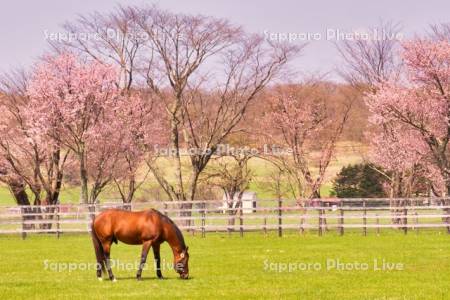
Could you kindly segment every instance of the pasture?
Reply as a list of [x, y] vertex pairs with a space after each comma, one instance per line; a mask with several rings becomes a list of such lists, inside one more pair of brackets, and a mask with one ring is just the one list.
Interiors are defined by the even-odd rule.
[[[192, 278], [188, 280], [180, 280], [174, 270], [165, 270], [164, 265], [173, 260], [167, 243], [162, 245], [163, 273], [165, 280], [156, 280], [151, 253], [141, 282], [136, 281], [134, 264], [139, 260], [140, 247], [121, 244], [113, 245], [111, 257], [117, 264], [112, 268], [119, 282], [97, 281], [94, 268], [87, 270], [95, 261], [91, 238], [86, 234], [75, 235], [65, 234], [58, 239], [51, 235], [31, 235], [24, 241], [18, 236], [0, 236], [0, 299], [121, 299], [125, 298], [142, 299], [198, 299], [223, 298], [228, 299], [265, 298], [306, 299], [447, 299], [450, 286], [450, 236], [441, 230], [406, 235], [394, 230], [380, 236], [370, 235], [365, 237], [355, 232], [341, 236], [331, 233], [321, 237], [313, 234], [300, 235], [289, 231], [281, 238], [272, 233], [266, 236], [261, 233], [246, 233], [244, 238], [234, 235], [211, 233], [204, 238], [184, 234], [190, 249], [190, 274]], [[63, 269], [68, 266], [77, 266], [72, 270]]]
[[[337, 173], [345, 166], [361, 162], [361, 155], [351, 150], [353, 146], [358, 149], [362, 147], [359, 143], [339, 142], [336, 155], [334, 156], [328, 169], [325, 183], [321, 189], [321, 195], [325, 197], [329, 195], [332, 188], [332, 181]], [[272, 199], [276, 197], [275, 193], [272, 189], [268, 188], [269, 183], [274, 180], [270, 177], [274, 170], [274, 166], [265, 160], [258, 158], [254, 158], [249, 161], [249, 167], [252, 171], [254, 175], [254, 180], [250, 183], [249, 190], [256, 192], [259, 199]], [[155, 200], [155, 193], [159, 192], [160, 199], [165, 201], [165, 194], [160, 188], [154, 177], [149, 175], [145, 181], [136, 193], [136, 202], [141, 201]], [[76, 185], [74, 186], [64, 182], [60, 197], [61, 204], [70, 203], [79, 203], [80, 186]], [[7, 186], [0, 182], [0, 204], [9, 205], [14, 205], [15, 202]], [[114, 185], [111, 184], [106, 187], [104, 191], [100, 196], [101, 202], [109, 201], [112, 199], [118, 199], [120, 195]], [[165, 169], [168, 174], [174, 173], [170, 162], [161, 160], [161, 166]], [[183, 157], [183, 165], [188, 169], [189, 157]], [[140, 176], [146, 173], [144, 165], [140, 171]], [[214, 166], [215, 161], [212, 161], [209, 167]], [[312, 168], [312, 171], [317, 172], [316, 168]], [[190, 174], [184, 170], [187, 177]], [[218, 194], [217, 196], [221, 198], [223, 194]], [[29, 191], [30, 199], [33, 199], [30, 192]], [[151, 200], [149, 195], [152, 195]]]

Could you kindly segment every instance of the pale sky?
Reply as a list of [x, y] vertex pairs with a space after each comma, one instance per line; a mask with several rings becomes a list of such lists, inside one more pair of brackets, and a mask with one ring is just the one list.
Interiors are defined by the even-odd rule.
[[310, 41], [302, 56], [292, 63], [292, 67], [299, 72], [307, 73], [320, 72], [332, 72], [340, 61], [332, 42], [326, 38], [328, 29], [328, 39], [335, 40], [332, 34], [351, 32], [355, 30], [360, 31], [378, 24], [380, 20], [392, 20], [401, 24], [404, 36], [409, 37], [416, 33], [423, 33], [431, 23], [450, 22], [450, 0], [398, 0], [384, 0], [370, 1], [342, 0], [338, 1], [308, 0], [299, 1], [289, 0], [265, 1], [223, 0], [209, 1], [205, 0], [123, 1], [91, 0], [87, 1], [41, 0], [37, 1], [15, 0], [0, 0], [0, 71], [5, 71], [19, 66], [28, 67], [48, 48], [44, 32], [62, 32], [60, 24], [68, 20], [75, 20], [77, 15], [95, 11], [106, 12], [114, 8], [114, 3], [125, 4], [157, 3], [160, 7], [176, 12], [211, 15], [226, 18], [250, 31], [265, 34], [291, 34], [302, 39], [308, 38], [305, 34], [309, 34]]

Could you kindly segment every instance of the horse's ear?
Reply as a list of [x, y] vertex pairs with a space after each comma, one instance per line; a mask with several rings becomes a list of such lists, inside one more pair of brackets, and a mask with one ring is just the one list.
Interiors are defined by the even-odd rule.
[[189, 247], [187, 245], [186, 249], [186, 253], [188, 251]]

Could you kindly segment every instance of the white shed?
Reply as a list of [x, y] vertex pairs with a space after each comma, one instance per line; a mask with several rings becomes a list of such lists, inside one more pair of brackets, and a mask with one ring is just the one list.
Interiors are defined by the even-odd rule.
[[[243, 213], [252, 213], [256, 212], [255, 208], [257, 207], [257, 197], [256, 192], [247, 191], [243, 193], [242, 198]], [[223, 203], [220, 209], [225, 209], [227, 208], [226, 197], [224, 193], [223, 198], [222, 198], [223, 202]], [[237, 195], [235, 195], [233, 204], [233, 208], [236, 204], [237, 199]]]

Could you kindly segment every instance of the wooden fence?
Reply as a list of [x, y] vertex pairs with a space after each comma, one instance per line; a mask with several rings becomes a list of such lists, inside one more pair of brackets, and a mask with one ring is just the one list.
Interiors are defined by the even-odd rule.
[[212, 200], [208, 201], [170, 202], [151, 201], [147, 202], [127, 204], [115, 202], [91, 205], [78, 204], [80, 205], [64, 204], [53, 206], [0, 206], [0, 234], [20, 234], [24, 239], [28, 233], [44, 233], [53, 234], [59, 237], [61, 233], [89, 232], [92, 218], [101, 211], [111, 208], [118, 208], [132, 210], [140, 210], [154, 208], [169, 216], [183, 230], [204, 237], [207, 232], [223, 232], [236, 233], [242, 236], [249, 231], [260, 231], [264, 233], [275, 231], [280, 237], [286, 230], [302, 232], [311, 231], [321, 235], [333, 230], [342, 235], [347, 231], [353, 231], [357, 230], [366, 235], [370, 233], [378, 234], [387, 229], [394, 229], [401, 230], [406, 234], [410, 231], [418, 232], [422, 230], [438, 229], [448, 231], [450, 227], [450, 198], [411, 198], [409, 199], [317, 199], [300, 201], [290, 200], [258, 200], [254, 208], [228, 208], [223, 201]]

